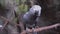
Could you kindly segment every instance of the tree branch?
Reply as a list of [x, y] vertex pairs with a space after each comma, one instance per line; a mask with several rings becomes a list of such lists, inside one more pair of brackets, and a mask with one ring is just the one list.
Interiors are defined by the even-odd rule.
[[[37, 32], [49, 29], [59, 26], [60, 26], [60, 23], [55, 24], [50, 26], [48, 26], [37, 28], [34, 29], [34, 32]], [[21, 32], [21, 34], [26, 34], [26, 31], [22, 31], [24, 32]], [[32, 29], [28, 29], [28, 32], [32, 32]]]

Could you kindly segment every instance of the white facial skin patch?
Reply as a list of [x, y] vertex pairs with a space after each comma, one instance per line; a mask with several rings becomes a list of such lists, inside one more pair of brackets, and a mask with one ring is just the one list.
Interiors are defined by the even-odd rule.
[[37, 5], [35, 5], [31, 7], [29, 11], [34, 14], [37, 10], [38, 12], [38, 16], [40, 16], [41, 12], [41, 6]]
[[1, 24], [0, 27], [3, 27]]

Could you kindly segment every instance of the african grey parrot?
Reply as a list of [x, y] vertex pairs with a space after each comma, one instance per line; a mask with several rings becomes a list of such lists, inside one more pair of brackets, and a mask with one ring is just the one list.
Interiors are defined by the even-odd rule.
[[[41, 11], [41, 6], [37, 5], [33, 5], [29, 10], [29, 11], [24, 14], [23, 17], [23, 23], [26, 30], [26, 31], [29, 29], [33, 29], [33, 33], [31, 34], [37, 34], [37, 32], [34, 32], [34, 29], [37, 23], [38, 22], [36, 22], [39, 17], [40, 17]], [[29, 32], [27, 32], [27, 33], [28, 33]]]
[[23, 17], [23, 24], [25, 24], [25, 26], [29, 26], [30, 24], [30, 26], [34, 24], [35, 26], [36, 24], [36, 19], [40, 16], [41, 12], [41, 6], [37, 5], [33, 5], [29, 10], [29, 11], [24, 14]]

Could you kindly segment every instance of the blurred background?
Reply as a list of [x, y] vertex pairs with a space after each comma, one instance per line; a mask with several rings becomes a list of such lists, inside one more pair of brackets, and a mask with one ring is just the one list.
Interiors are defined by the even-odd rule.
[[[5, 20], [7, 19], [10, 19], [8, 20], [12, 21], [7, 24], [6, 25], [3, 30], [3, 31], [0, 31], [0, 34], [20, 34], [22, 29], [22, 28], [18, 26], [15, 26], [13, 25], [20, 24], [21, 21], [22, 23], [21, 19], [22, 21], [22, 16], [29, 10], [31, 6], [37, 4], [35, 5], [40, 5], [42, 7], [41, 14], [41, 15], [38, 21], [37, 25], [40, 27], [51, 25], [58, 23], [60, 23], [60, 0], [0, 0], [0, 16], [4, 16], [2, 17], [7, 18], [4, 20], [3, 18], [0, 18], [0, 25], [4, 26], [5, 24]], [[56, 28], [51, 29], [39, 32], [37, 33], [40, 34], [60, 34], [60, 27], [56, 27]], [[0, 29], [1, 30], [1, 27]]]

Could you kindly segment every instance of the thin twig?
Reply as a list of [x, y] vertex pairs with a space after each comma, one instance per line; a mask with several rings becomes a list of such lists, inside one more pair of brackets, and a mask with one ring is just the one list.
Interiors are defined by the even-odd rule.
[[[5, 28], [5, 25], [6, 27], [8, 23], [12, 22], [12, 21], [2, 16], [0, 16], [0, 18], [4, 19], [5, 21], [5, 23], [2, 28], [1, 31]], [[15, 24], [15, 26], [17, 26], [21, 27], [21, 28], [23, 32], [24, 28], [23, 26], [24, 26], [20, 21], [20, 24]]]
[[1, 18], [5, 20], [5, 23], [1, 30], [1, 32], [8, 23], [8, 21], [5, 17], [1, 16], [0, 17]]

